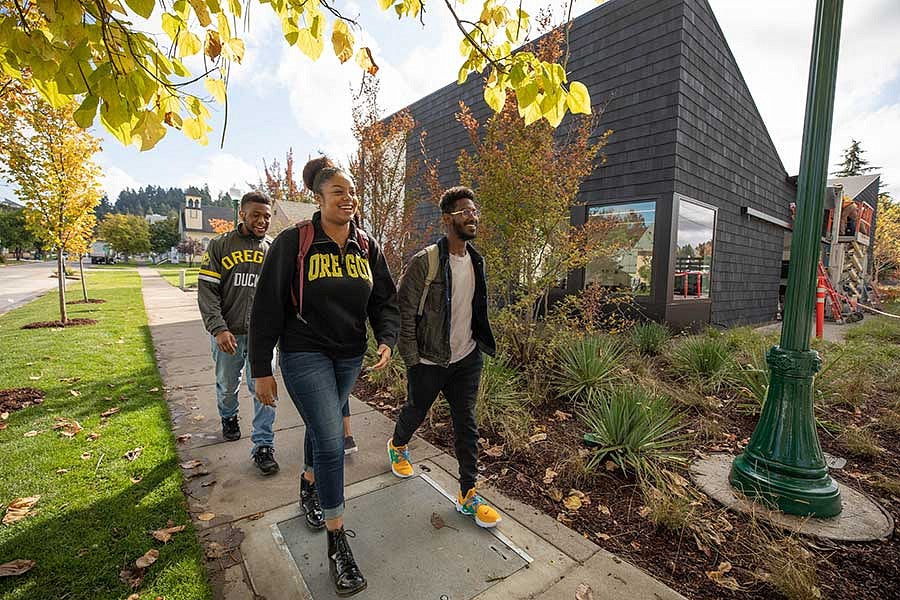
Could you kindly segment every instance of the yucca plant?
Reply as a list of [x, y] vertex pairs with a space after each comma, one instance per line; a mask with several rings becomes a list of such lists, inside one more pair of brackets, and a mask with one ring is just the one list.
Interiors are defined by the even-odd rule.
[[755, 352], [750, 353], [747, 360], [742, 362], [735, 373], [736, 382], [742, 393], [755, 402], [751, 404], [741, 404], [740, 407], [747, 412], [754, 414], [761, 412], [766, 400], [769, 388], [770, 374], [768, 363], [766, 359], [767, 349], [763, 343], [759, 343]]
[[576, 340], [572, 343], [561, 348], [557, 357], [557, 365], [553, 377], [553, 387], [556, 392], [577, 402], [585, 399], [593, 391], [609, 390], [615, 381], [615, 377], [623, 362], [625, 354], [625, 345], [618, 340], [608, 336], [587, 336]]
[[606, 460], [611, 460], [624, 471], [633, 471], [640, 475], [661, 464], [685, 462], [684, 451], [688, 438], [680, 433], [684, 426], [682, 417], [667, 398], [640, 388], [631, 386], [618, 388], [608, 393], [592, 393], [578, 412], [580, 418], [587, 427], [591, 438], [596, 442], [597, 447], [588, 464], [588, 469], [595, 470]]
[[630, 340], [635, 349], [642, 355], [649, 356], [654, 356], [661, 353], [671, 336], [668, 328], [661, 324], [652, 321], [636, 324], [630, 334]]
[[681, 342], [675, 345], [670, 354], [670, 359], [674, 372], [680, 377], [691, 380], [699, 384], [704, 391], [716, 392], [729, 381], [732, 376], [736, 366], [727, 343], [721, 335], [698, 335], [684, 338]]
[[531, 429], [532, 418], [528, 408], [528, 397], [523, 391], [523, 381], [502, 355], [495, 358], [485, 357], [476, 405], [476, 418], [478, 427], [498, 433], [512, 450], [518, 449], [527, 444], [527, 434]]

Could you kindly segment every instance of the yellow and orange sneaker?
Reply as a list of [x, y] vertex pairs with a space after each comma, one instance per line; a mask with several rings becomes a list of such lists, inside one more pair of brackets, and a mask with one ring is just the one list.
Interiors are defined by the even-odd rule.
[[502, 519], [497, 511], [488, 505], [484, 499], [477, 494], [474, 487], [467, 492], [464, 498], [461, 492], [458, 492], [456, 503], [456, 507], [459, 512], [465, 515], [473, 516], [477, 525], [484, 528], [491, 528], [496, 526]]
[[413, 468], [407, 446], [397, 447], [393, 445], [392, 437], [387, 440], [387, 448], [391, 465], [391, 469], [394, 475], [401, 478], [410, 478], [413, 474]]

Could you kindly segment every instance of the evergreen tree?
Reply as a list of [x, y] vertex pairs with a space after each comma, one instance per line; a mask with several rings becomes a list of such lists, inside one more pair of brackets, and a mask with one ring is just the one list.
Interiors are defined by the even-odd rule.
[[831, 174], [837, 177], [846, 177], [862, 175], [870, 171], [876, 170], [880, 167], [874, 167], [866, 166], [870, 163], [861, 156], [866, 152], [862, 149], [859, 141], [852, 139], [849, 147], [844, 150], [844, 154], [843, 161], [835, 165], [841, 169]]

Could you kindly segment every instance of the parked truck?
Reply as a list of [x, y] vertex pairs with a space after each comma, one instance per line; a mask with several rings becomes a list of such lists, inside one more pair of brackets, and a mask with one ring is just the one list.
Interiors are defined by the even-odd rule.
[[91, 264], [115, 264], [115, 254], [112, 250], [107, 242], [103, 241], [96, 241], [91, 245], [90, 254]]

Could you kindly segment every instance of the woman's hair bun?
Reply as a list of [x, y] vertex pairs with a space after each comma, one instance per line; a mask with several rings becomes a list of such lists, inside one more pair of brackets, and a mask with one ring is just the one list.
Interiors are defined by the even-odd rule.
[[316, 176], [322, 169], [328, 168], [332, 169], [337, 168], [335, 164], [328, 156], [321, 156], [316, 158], [309, 160], [304, 167], [302, 173], [303, 182], [308, 190], [315, 191], [314, 187]]

